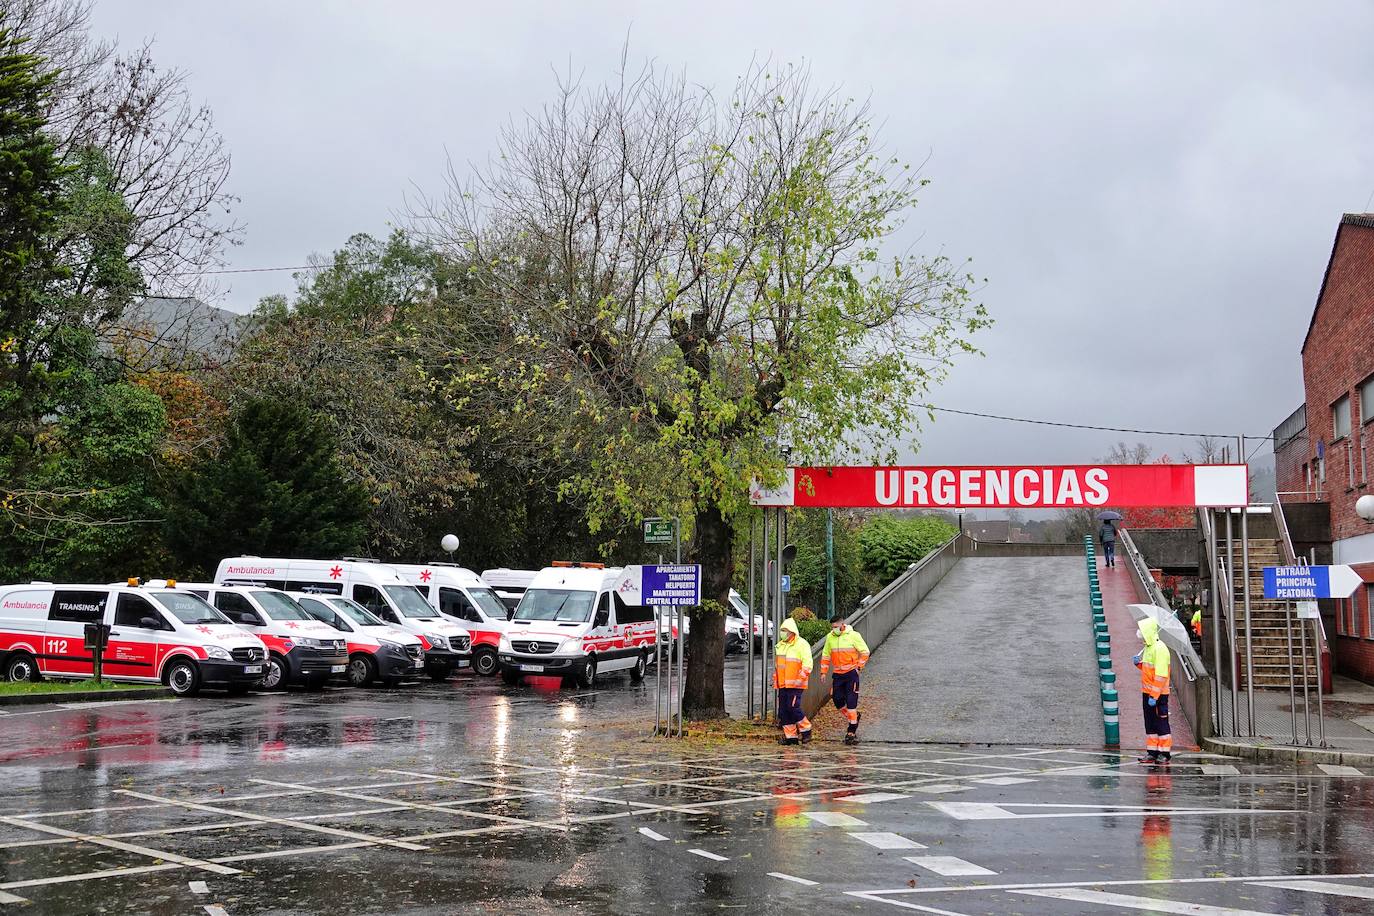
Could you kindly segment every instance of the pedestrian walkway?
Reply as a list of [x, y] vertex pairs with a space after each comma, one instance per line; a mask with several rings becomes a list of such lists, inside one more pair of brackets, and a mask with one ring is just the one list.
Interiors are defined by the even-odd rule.
[[[1115, 567], [1106, 567], [1104, 557], [1098, 557], [1099, 582], [1111, 643], [1112, 669], [1116, 675], [1119, 696], [1121, 748], [1125, 750], [1142, 750], [1146, 748], [1139, 673], [1133, 662], [1133, 655], [1143, 647], [1136, 633], [1138, 624], [1126, 605], [1144, 602], [1139, 596], [1127, 561], [1119, 555]], [[1197, 750], [1197, 743], [1184, 713], [1175, 705], [1171, 705], [1170, 718], [1174, 752]], [[1170, 679], [1176, 680], [1185, 677], [1181, 664], [1174, 658]]]
[[[1236, 698], [1239, 728], [1232, 728], [1230, 689], [1222, 689], [1222, 737], [1217, 738], [1227, 752], [1263, 749], [1296, 748], [1319, 751], [1309, 755], [1312, 760], [1340, 758], [1363, 762], [1374, 761], [1374, 687], [1337, 674], [1334, 680], [1334, 692], [1323, 697], [1320, 710], [1315, 692], [1309, 693], [1310, 709], [1305, 708], [1302, 690], [1295, 690], [1296, 705], [1288, 690], [1256, 690], [1254, 694], [1255, 710], [1255, 737], [1249, 737], [1249, 721], [1246, 693], [1242, 690]], [[1323, 728], [1326, 745], [1321, 747]], [[1324, 725], [1318, 718], [1324, 712]], [[1241, 733], [1242, 737], [1230, 737], [1237, 732]]]
[[1043, 743], [1101, 747], [1103, 728], [1088, 595], [1081, 557], [1031, 557], [1023, 558], [963, 558], [882, 645], [865, 669], [860, 704], [864, 716], [860, 731], [861, 740], [906, 742]]

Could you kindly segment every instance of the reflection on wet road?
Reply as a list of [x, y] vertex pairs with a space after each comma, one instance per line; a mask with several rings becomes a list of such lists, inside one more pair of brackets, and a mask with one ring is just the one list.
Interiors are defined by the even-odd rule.
[[648, 910], [783, 912], [820, 909], [868, 912], [1022, 913], [1374, 913], [1374, 771], [1268, 766], [1196, 754], [1159, 773], [1093, 749], [830, 743], [785, 749], [756, 742], [674, 743], [645, 738], [653, 691], [612, 678], [587, 691], [560, 690], [551, 684], [517, 688], [467, 679], [397, 691], [345, 691], [6, 711], [0, 718], [0, 911], [34, 913], [143, 912], [160, 914], [545, 912], [642, 913]]

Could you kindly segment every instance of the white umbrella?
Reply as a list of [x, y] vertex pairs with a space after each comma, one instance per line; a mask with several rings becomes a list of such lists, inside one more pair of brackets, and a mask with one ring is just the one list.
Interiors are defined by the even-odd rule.
[[1206, 670], [1193, 648], [1186, 629], [1172, 610], [1152, 604], [1131, 604], [1126, 607], [1137, 621], [1149, 618], [1154, 619], [1159, 626], [1159, 637], [1174, 654], [1186, 663], [1190, 680], [1193, 676], [1193, 672]]

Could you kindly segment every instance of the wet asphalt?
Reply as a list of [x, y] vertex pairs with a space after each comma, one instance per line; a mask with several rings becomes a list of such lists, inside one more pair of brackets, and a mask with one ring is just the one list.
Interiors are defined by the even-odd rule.
[[[512, 688], [470, 677], [394, 690], [352, 690], [0, 710], [0, 913], [128, 913], [183, 914], [386, 913], [903, 912], [958, 913], [1374, 913], [1374, 768], [1335, 771], [1189, 755], [1162, 772], [1092, 747], [867, 742], [853, 749], [825, 739], [803, 749], [725, 738], [673, 742], [646, 737], [653, 712], [653, 680], [636, 688], [623, 677], [606, 677], [590, 690], [563, 689], [552, 682]], [[742, 658], [727, 666], [737, 681]]]

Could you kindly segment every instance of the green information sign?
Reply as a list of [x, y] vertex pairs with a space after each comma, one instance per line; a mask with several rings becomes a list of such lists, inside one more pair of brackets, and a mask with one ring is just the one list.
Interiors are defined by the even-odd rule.
[[673, 543], [675, 539], [674, 524], [673, 519], [661, 519], [655, 518], [643, 520], [644, 543], [649, 544], [662, 544]]

